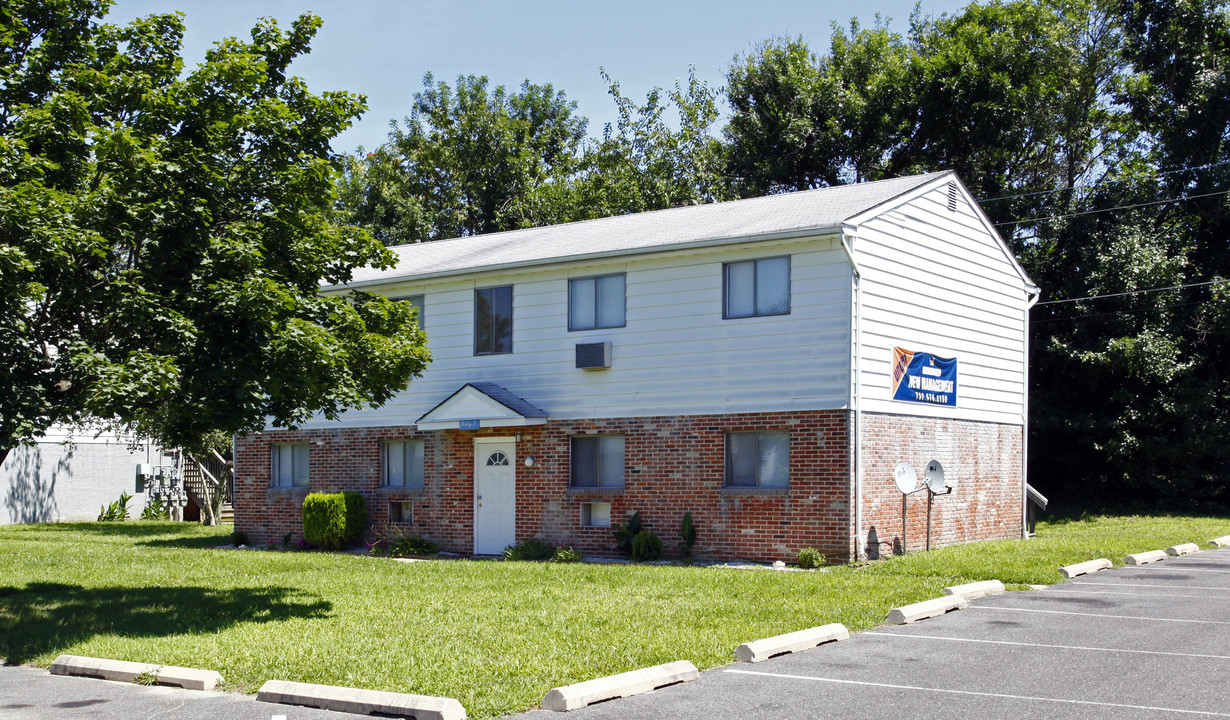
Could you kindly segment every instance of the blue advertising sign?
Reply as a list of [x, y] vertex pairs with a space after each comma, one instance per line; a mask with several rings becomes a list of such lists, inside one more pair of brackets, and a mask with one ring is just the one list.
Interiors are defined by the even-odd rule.
[[957, 360], [953, 358], [941, 358], [926, 352], [909, 351], [893, 347], [892, 396], [894, 400], [940, 405], [955, 406], [957, 397]]

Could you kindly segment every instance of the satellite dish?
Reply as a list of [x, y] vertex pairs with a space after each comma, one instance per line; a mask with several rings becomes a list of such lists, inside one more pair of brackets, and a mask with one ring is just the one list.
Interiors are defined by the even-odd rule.
[[928, 464], [925, 471], [925, 480], [926, 484], [932, 493], [942, 493], [946, 491], [945, 473], [942, 465], [937, 460], [931, 460]]
[[913, 466], [908, 463], [899, 463], [896, 467], [893, 474], [895, 483], [898, 488], [902, 493], [907, 494], [914, 492], [917, 488], [917, 474]]

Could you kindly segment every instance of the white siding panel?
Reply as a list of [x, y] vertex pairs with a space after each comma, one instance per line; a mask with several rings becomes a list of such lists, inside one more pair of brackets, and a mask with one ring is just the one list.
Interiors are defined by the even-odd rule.
[[[850, 266], [835, 237], [726, 246], [719, 249], [542, 268], [396, 286], [388, 295], [424, 294], [427, 336], [434, 359], [422, 376], [383, 407], [349, 412], [339, 421], [342, 425], [363, 426], [412, 423], [467, 382], [493, 381], [559, 419], [832, 409], [848, 404], [850, 345]], [[791, 263], [791, 312], [786, 315], [727, 320], [722, 317], [723, 263], [788, 255]], [[618, 272], [626, 273], [626, 327], [568, 331], [568, 279]], [[475, 357], [473, 353], [473, 288], [513, 284], [513, 353]], [[574, 352], [577, 342], [612, 342], [612, 368], [604, 370], [576, 370]], [[318, 420], [314, 426], [334, 424]]]
[[[956, 212], [948, 210], [946, 187], [942, 186], [866, 222], [858, 228], [854, 249], [862, 271], [862, 409], [871, 411], [1023, 424], [1025, 284], [1000, 243], [986, 228], [966, 198], [960, 196]], [[891, 401], [891, 367], [893, 346], [958, 358], [958, 397], [956, 408]]]

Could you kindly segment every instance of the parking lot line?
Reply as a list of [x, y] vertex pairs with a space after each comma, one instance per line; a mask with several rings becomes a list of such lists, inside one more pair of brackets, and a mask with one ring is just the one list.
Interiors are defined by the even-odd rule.
[[728, 669], [723, 672], [785, 679], [804, 680], [809, 681], [925, 692], [1018, 700], [1104, 707], [1195, 715], [1210, 717], [1230, 717], [1230, 714], [1206, 711], [1083, 700], [995, 693], [926, 687], [799, 675], [771, 673], [745, 670]]
[[[1104, 586], [1142, 587], [1175, 588], [1174, 584], [1121, 583], [1109, 582], [1101, 582], [1072, 580], [1065, 584], [1080, 585]], [[1230, 591], [1230, 588], [1213, 586], [1182, 586], [1186, 589], [1200, 589], [1211, 590]], [[1057, 586], [1050, 586], [1047, 590], [1054, 590]]]
[[1110, 595], [1144, 597], [1158, 597], [1181, 598], [1209, 600], [1230, 600], [1230, 596], [1180, 594], [1147, 592], [1141, 593], [1118, 591], [1097, 591], [1077, 589], [1047, 589], [1046, 594], [1065, 593], [1084, 595]]
[[1224, 621], [1154, 617], [1092, 613], [1040, 609], [971, 605], [970, 609], [1018, 612], [1023, 612], [1105, 618], [1143, 620], [1148, 621], [1199, 624], [1230, 625], [1230, 621]]
[[1220, 574], [1230, 574], [1230, 569], [1225, 570], [1215, 569], [1186, 567], [1179, 563], [1172, 560], [1169, 564], [1163, 565], [1147, 565], [1141, 566], [1125, 565], [1116, 569], [1129, 570], [1136, 570], [1146, 572], [1170, 572], [1174, 571], [1181, 572], [1199, 573]]
[[992, 640], [923, 635], [908, 633], [893, 633], [870, 631], [864, 631], [858, 635], [867, 635], [897, 638], [911, 638], [943, 641], [1031, 647], [1072, 650], [1167, 656], [1207, 659], [1230, 660], [1230, 656], [1144, 650], [1140, 650], [1086, 646], [1072, 646], [1052, 644]]

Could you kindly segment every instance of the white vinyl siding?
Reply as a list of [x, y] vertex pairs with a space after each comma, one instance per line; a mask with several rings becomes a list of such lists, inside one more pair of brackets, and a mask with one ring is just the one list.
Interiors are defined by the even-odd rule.
[[307, 487], [309, 483], [309, 446], [305, 443], [296, 443], [288, 444], [284, 443], [272, 445], [272, 475], [271, 484], [276, 487]]
[[383, 442], [382, 485], [387, 487], [424, 488], [424, 440], [391, 440]]
[[[1009, 260], [1001, 242], [990, 233], [963, 193], [959, 194], [955, 212], [949, 209], [948, 184], [943, 184], [867, 221], [859, 228], [853, 249], [862, 271], [862, 346], [863, 410], [1015, 424], [1023, 424], [1025, 284]], [[891, 400], [891, 367], [893, 346], [958, 358], [957, 407], [944, 407]]]
[[[548, 412], [552, 419], [600, 418], [838, 409], [848, 404], [851, 289], [850, 266], [834, 235], [796, 240], [766, 242], [629, 259], [615, 259], [481, 275], [473, 278], [391, 285], [389, 295], [423, 295], [431, 324], [429, 346], [433, 360], [421, 377], [380, 408], [347, 411], [337, 423], [314, 421], [307, 426], [412, 425], [419, 417], [467, 383], [478, 379], [492, 381]], [[734, 319], [722, 319], [724, 266], [730, 262], [790, 256], [791, 305], [789, 315]], [[623, 274], [626, 288], [626, 328], [568, 331], [570, 278]], [[473, 355], [474, 289], [513, 284], [513, 355]], [[612, 367], [598, 373], [575, 369], [576, 343], [612, 342]]]

